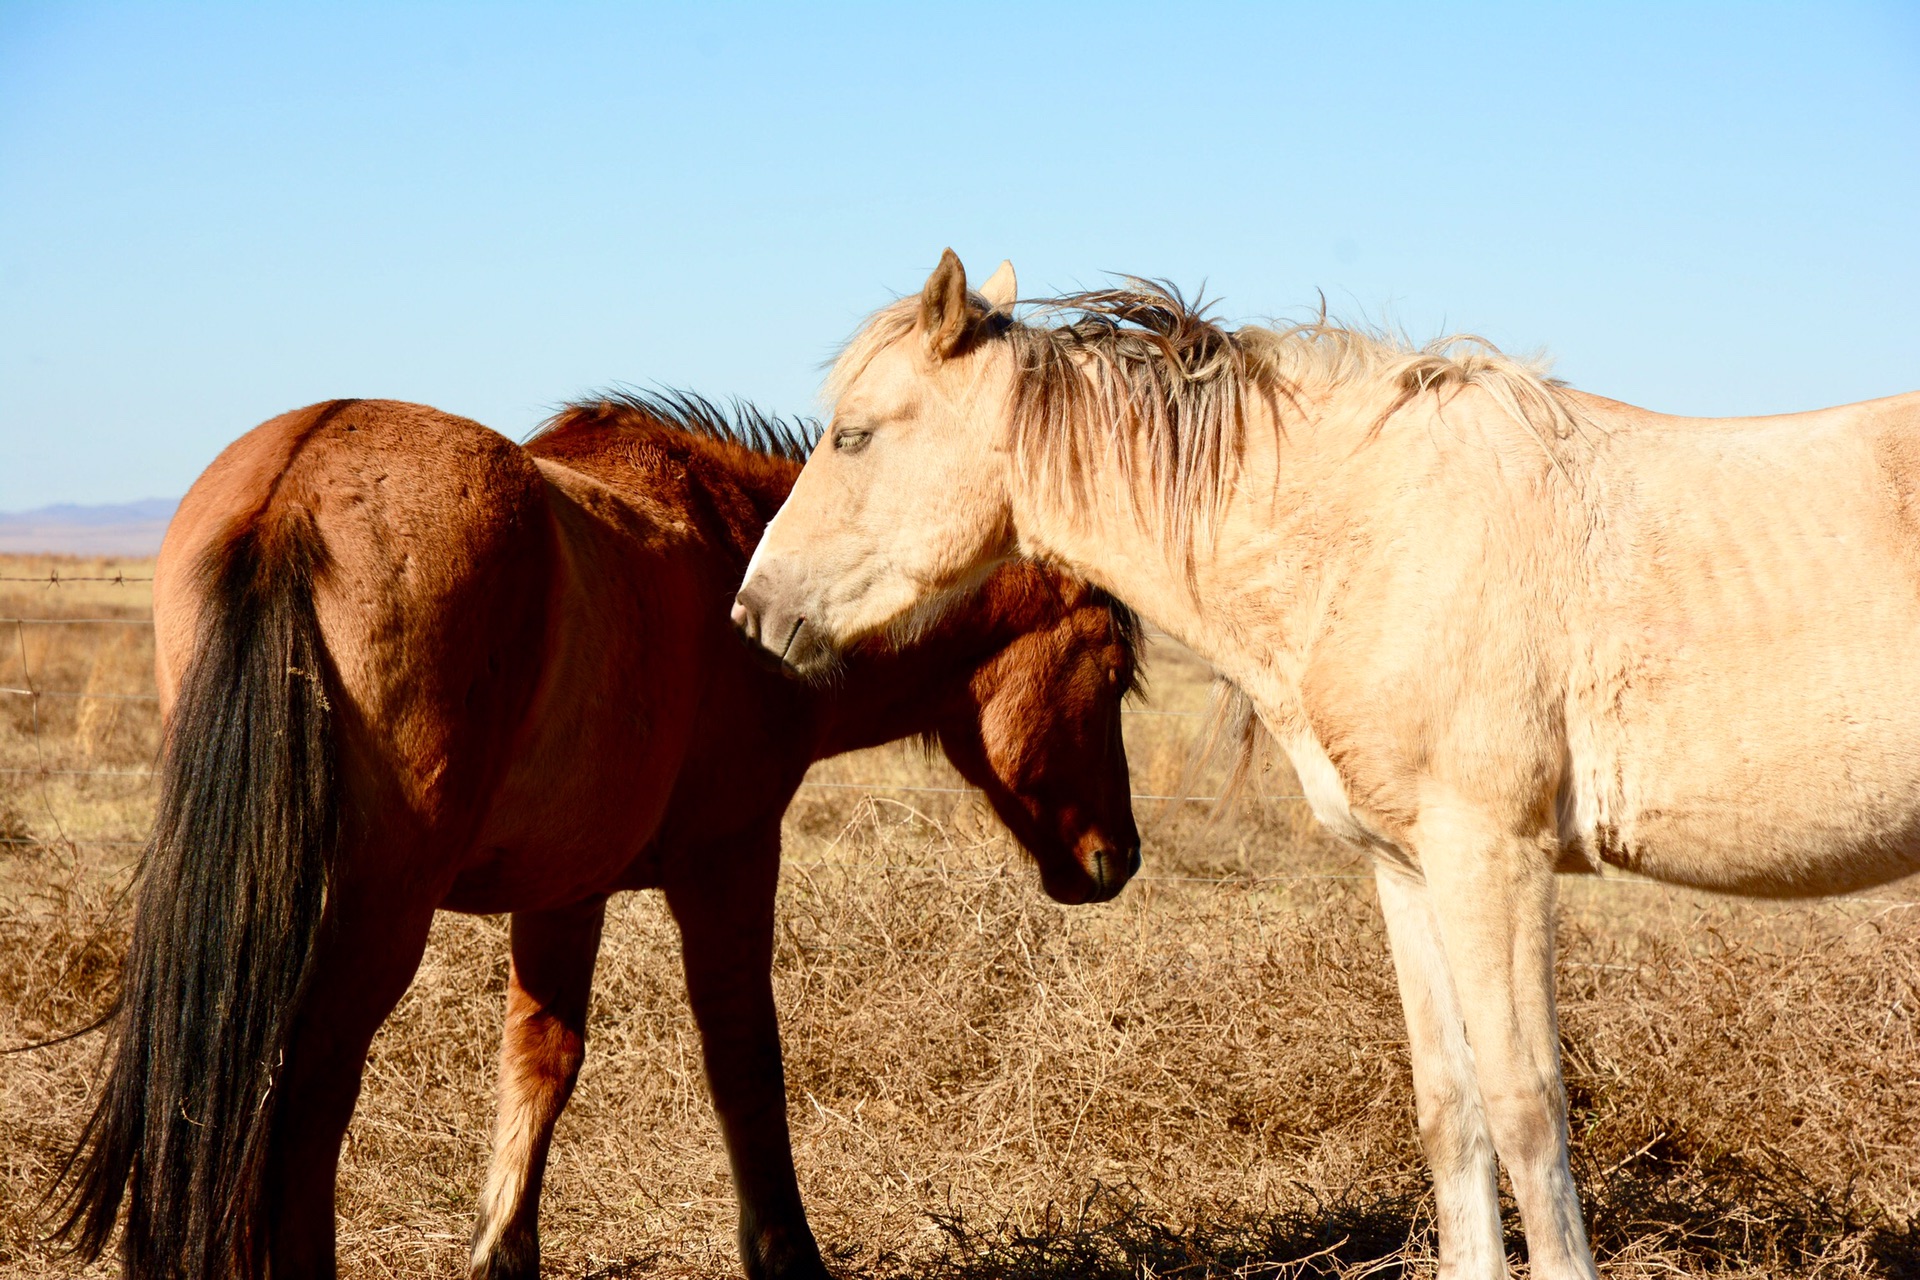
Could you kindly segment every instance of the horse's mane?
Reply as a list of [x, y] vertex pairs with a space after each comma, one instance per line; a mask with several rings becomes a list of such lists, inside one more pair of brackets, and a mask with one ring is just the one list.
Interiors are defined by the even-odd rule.
[[536, 427], [528, 442], [572, 427], [591, 426], [639, 432], [674, 432], [741, 448], [775, 459], [803, 463], [820, 435], [820, 425], [810, 418], [788, 418], [766, 412], [749, 402], [736, 399], [724, 407], [698, 393], [676, 389], [642, 389], [619, 386], [568, 403]]
[[[1127, 277], [1123, 286], [1031, 301], [1027, 320], [1012, 320], [974, 294], [973, 346], [1006, 342], [1014, 352], [1009, 444], [1029, 480], [1076, 506], [1095, 500], [1103, 469], [1094, 459], [1112, 459], [1139, 513], [1150, 520], [1191, 574], [1195, 544], [1212, 530], [1244, 458], [1250, 410], [1264, 406], [1276, 432], [1313, 420], [1319, 403], [1334, 392], [1371, 415], [1370, 438], [1416, 396], [1479, 387], [1539, 441], [1553, 469], [1563, 471], [1559, 446], [1587, 422], [1540, 362], [1513, 358], [1474, 334], [1454, 334], [1420, 346], [1389, 330], [1336, 323], [1324, 309], [1302, 324], [1229, 327], [1211, 318], [1203, 299], [1188, 300], [1168, 282]], [[917, 323], [919, 298], [911, 295], [878, 312], [837, 357], [827, 383], [830, 401], [842, 393], [882, 349], [909, 336]]]

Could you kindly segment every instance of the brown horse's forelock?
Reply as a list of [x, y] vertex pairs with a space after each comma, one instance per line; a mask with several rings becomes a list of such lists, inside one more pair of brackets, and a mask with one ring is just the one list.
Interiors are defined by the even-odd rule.
[[[1032, 576], [1044, 584], [1043, 591], [1018, 590], [1018, 595], [991, 579], [973, 593], [955, 598], [949, 606], [910, 635], [888, 633], [864, 643], [893, 646], [920, 642], [959, 612], [963, 603], [997, 593], [998, 599], [985, 599], [984, 604], [996, 612], [1006, 640], [1048, 627], [1076, 607], [1092, 607], [1104, 610], [1110, 623], [1109, 639], [1121, 646], [1127, 657], [1127, 679], [1119, 694], [1124, 701], [1146, 696], [1145, 677], [1141, 658], [1142, 624], [1136, 612], [1109, 593], [1037, 563], [1021, 562], [1011, 571]], [[918, 734], [918, 745], [931, 760], [941, 749], [938, 729]], [[1084, 592], [1079, 600], [1068, 601], [1068, 591]]]
[[1092, 602], [1107, 610], [1113, 630], [1113, 637], [1122, 647], [1128, 657], [1128, 679], [1121, 692], [1123, 699], [1145, 695], [1145, 678], [1140, 653], [1142, 623], [1137, 613], [1121, 601], [1098, 588], [1089, 588]]
[[776, 459], [803, 463], [820, 436], [820, 424], [811, 418], [788, 418], [766, 412], [750, 402], [736, 399], [723, 406], [697, 393], [672, 388], [642, 389], [620, 386], [568, 403], [534, 429], [529, 441], [568, 427], [587, 423], [638, 431], [667, 430], [738, 447]]

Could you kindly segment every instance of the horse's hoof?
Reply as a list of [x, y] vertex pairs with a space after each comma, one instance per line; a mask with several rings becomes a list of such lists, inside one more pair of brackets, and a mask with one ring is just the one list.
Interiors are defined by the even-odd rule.
[[825, 1267], [810, 1231], [803, 1225], [796, 1231], [773, 1227], [764, 1227], [742, 1238], [743, 1263], [749, 1280], [833, 1280]]
[[539, 1243], [536, 1235], [509, 1233], [494, 1241], [484, 1254], [476, 1254], [470, 1261], [469, 1280], [539, 1280]]

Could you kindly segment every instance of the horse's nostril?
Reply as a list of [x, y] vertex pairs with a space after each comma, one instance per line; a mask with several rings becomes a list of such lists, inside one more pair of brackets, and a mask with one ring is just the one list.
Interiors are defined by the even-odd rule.
[[736, 596], [730, 615], [733, 624], [744, 637], [757, 642], [760, 638], [762, 611], [759, 601], [753, 597], [749, 588], [743, 588]]
[[1140, 866], [1140, 857], [1137, 846], [1126, 849], [1103, 848], [1096, 851], [1089, 860], [1089, 873], [1101, 892], [1109, 896], [1119, 891]]

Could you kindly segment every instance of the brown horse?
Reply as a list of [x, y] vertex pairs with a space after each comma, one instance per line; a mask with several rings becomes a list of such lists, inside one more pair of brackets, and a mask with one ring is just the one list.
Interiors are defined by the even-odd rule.
[[474, 1276], [531, 1277], [538, 1272], [537, 1199], [551, 1133], [582, 1063], [586, 1009], [607, 894], [660, 887], [681, 929], [687, 985], [739, 1199], [742, 1258], [751, 1276], [824, 1276], [792, 1168], [770, 964], [781, 816], [812, 760], [911, 734], [936, 740], [1034, 855], [1048, 893], [1067, 903], [1112, 897], [1139, 860], [1117, 711], [1134, 677], [1132, 619], [1095, 590], [1045, 570], [1017, 566], [909, 643], [859, 647], [829, 684], [790, 681], [730, 635], [727, 603], [762, 529], [794, 483], [804, 442], [789, 427], [747, 412], [736, 426], [695, 398], [626, 398], [567, 409], [524, 449], [470, 421], [400, 402], [336, 401], [277, 417], [237, 441], [196, 481], [169, 530], [154, 583], [159, 685], [167, 724], [159, 813], [144, 861], [105, 1089], [74, 1158], [66, 1229], [90, 1256], [103, 1250], [125, 1203], [124, 1264], [131, 1277], [331, 1276], [336, 1166], [371, 1038], [413, 977], [434, 911], [511, 912], [512, 963], [494, 1151], [471, 1253]]

